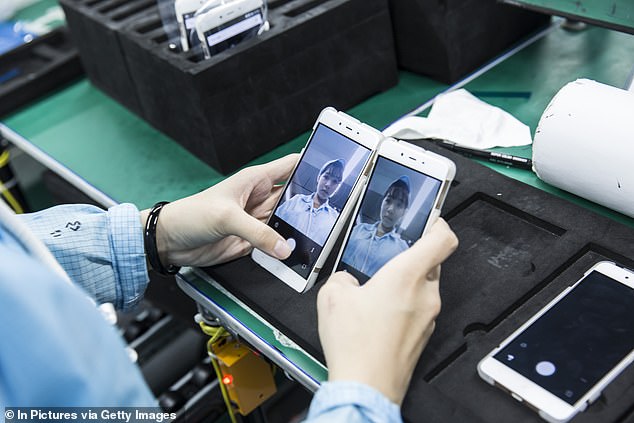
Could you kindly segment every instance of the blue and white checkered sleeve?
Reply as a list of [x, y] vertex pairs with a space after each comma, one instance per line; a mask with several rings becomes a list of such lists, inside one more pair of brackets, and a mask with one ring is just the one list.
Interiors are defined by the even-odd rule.
[[364, 384], [350, 381], [336, 381], [334, 382], [323, 382], [312, 400], [307, 418], [303, 423], [332, 423], [336, 422], [357, 423], [402, 423], [400, 408], [380, 392]]
[[39, 212], [19, 216], [47, 246], [74, 282], [84, 288], [98, 303], [111, 302], [119, 309], [125, 309], [137, 303], [142, 297], [149, 279], [147, 271], [141, 224], [138, 209], [132, 204], [121, 204], [104, 211], [94, 206], [84, 205], [66, 205], [58, 206]]

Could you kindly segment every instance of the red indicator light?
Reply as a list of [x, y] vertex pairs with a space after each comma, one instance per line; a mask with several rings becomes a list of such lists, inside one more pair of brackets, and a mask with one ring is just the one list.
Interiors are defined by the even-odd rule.
[[225, 375], [222, 379], [222, 383], [226, 385], [229, 385], [233, 383], [233, 379], [232, 375]]

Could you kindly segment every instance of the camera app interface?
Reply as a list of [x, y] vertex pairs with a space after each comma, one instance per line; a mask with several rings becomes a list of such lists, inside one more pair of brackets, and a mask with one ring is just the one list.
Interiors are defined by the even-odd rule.
[[283, 262], [304, 278], [308, 277], [348, 198], [354, 185], [368, 161], [371, 151], [367, 148], [322, 124], [319, 124], [307, 146], [302, 160], [293, 174], [280, 202], [269, 222], [270, 226], [287, 239], [294, 248], [289, 258]]
[[362, 284], [375, 274], [382, 266], [399, 253], [406, 250], [421, 236], [430, 214], [437, 194], [441, 186], [441, 181], [416, 171], [386, 158], [379, 157], [360, 208], [355, 218], [355, 224], [347, 241], [337, 270], [344, 270], [352, 274]]
[[632, 315], [634, 308], [634, 290], [594, 270], [575, 289], [544, 314], [520, 335], [493, 357], [571, 405], [575, 404], [581, 397], [627, 355], [634, 349], [634, 319]]
[[263, 21], [263, 17], [260, 8], [247, 13], [240, 17], [205, 32], [205, 38], [210, 57], [220, 52], [233, 47], [244, 40], [256, 36]]

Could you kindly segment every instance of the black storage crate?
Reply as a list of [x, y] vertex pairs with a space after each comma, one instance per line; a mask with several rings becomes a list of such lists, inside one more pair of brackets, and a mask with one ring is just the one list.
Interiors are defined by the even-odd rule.
[[227, 173], [309, 129], [322, 107], [331, 105], [339, 109], [345, 109], [376, 93], [393, 86], [397, 80], [396, 62], [387, 0], [277, 0], [269, 3], [269, 20], [272, 28], [256, 39], [249, 40], [208, 60], [204, 60], [194, 52], [183, 53], [169, 43], [154, 0], [61, 0], [89, 77], [99, 87], [218, 170]]
[[390, 7], [393, 20], [398, 61], [399, 67], [425, 75], [446, 83], [452, 83], [465, 76], [530, 34], [548, 25], [550, 21], [550, 16], [499, 3], [494, 0], [390, 0]]
[[0, 116], [4, 115], [50, 91], [78, 77], [83, 73], [77, 50], [71, 42], [67, 27], [60, 27], [47, 34], [43, 35], [0, 56]]
[[60, 0], [73, 39], [78, 48], [83, 66], [92, 83], [135, 113], [143, 117], [133, 82], [128, 71], [128, 67], [119, 42], [119, 32], [124, 26], [137, 18], [138, 13], [142, 13], [149, 7], [154, 5], [153, 0]]

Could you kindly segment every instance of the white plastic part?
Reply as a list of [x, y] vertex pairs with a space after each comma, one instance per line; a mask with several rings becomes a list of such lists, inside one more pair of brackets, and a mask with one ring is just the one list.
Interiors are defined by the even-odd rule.
[[539, 178], [550, 184], [630, 216], [634, 216], [634, 93], [586, 79], [579, 79], [564, 86], [552, 100], [542, 115], [534, 138], [533, 149], [533, 167]]

